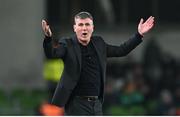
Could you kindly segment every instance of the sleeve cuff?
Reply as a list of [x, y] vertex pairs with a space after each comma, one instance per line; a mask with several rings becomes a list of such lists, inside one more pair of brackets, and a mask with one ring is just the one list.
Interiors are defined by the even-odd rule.
[[142, 38], [145, 37], [138, 32], [135, 34], [137, 38], [143, 40]]
[[52, 41], [52, 37], [49, 37], [45, 35], [44, 40], [46, 42], [51, 42]]

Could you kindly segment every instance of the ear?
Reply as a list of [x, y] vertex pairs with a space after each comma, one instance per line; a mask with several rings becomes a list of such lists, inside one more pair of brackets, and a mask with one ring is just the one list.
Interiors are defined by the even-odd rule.
[[76, 31], [76, 25], [74, 23], [73, 27], [75, 33]]

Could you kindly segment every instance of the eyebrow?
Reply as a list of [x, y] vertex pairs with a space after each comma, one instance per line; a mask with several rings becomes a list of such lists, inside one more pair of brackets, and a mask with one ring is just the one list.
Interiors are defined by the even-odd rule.
[[91, 25], [91, 23], [80, 23], [77, 25]]

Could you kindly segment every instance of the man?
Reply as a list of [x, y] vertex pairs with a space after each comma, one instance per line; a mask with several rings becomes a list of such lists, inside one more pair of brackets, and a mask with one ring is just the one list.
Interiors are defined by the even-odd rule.
[[59, 47], [55, 48], [52, 47], [52, 33], [50, 28], [46, 21], [42, 19], [42, 27], [45, 34], [45, 37], [43, 45], [45, 53], [48, 58], [54, 57], [58, 58], [62, 58], [64, 62], [64, 70], [61, 78], [58, 84], [51, 103], [65, 109], [65, 114], [70, 115], [102, 115], [102, 104], [103, 102], [106, 66], [106, 61], [107, 57], [121, 57], [126, 55], [138, 45], [142, 42], [142, 36], [146, 33], [153, 27], [154, 23], [154, 17], [150, 16], [144, 23], [141, 18], [138, 28], [138, 32], [134, 36], [124, 43], [119, 46], [115, 46], [106, 44], [100, 36], [92, 36], [93, 30], [94, 32], [93, 18], [90, 13], [86, 12], [81, 12], [74, 16], [74, 31], [76, 34], [76, 36], [59, 40]]

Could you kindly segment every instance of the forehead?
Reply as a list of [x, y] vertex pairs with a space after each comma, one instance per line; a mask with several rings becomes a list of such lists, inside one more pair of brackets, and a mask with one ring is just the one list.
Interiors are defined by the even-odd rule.
[[75, 21], [76, 24], [83, 23], [88, 23], [93, 24], [93, 21], [89, 18], [82, 19], [78, 18], [76, 18]]

